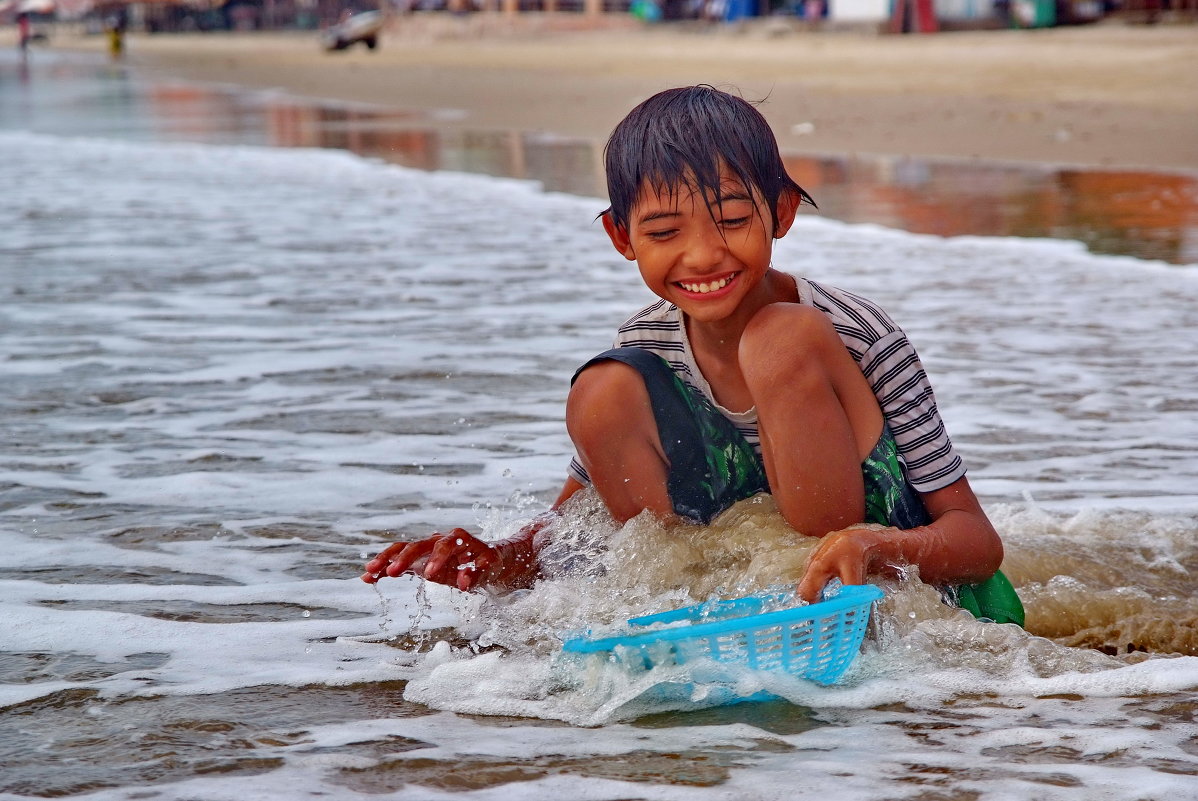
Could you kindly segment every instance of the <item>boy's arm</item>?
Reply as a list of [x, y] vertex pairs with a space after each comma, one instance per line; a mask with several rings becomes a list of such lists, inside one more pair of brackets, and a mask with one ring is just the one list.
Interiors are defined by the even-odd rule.
[[463, 529], [456, 528], [447, 533], [436, 533], [421, 541], [393, 543], [366, 564], [362, 580], [368, 583], [375, 583], [384, 576], [396, 577], [409, 571], [430, 580], [466, 591], [479, 586], [492, 586], [510, 589], [530, 586], [539, 574], [537, 535], [556, 517], [556, 509], [584, 486], [572, 477], [567, 479], [557, 499], [549, 510], [526, 524], [513, 537], [493, 544], [484, 542]]
[[815, 600], [823, 586], [837, 576], [846, 584], [862, 584], [868, 573], [903, 564], [918, 566], [921, 580], [932, 585], [963, 584], [984, 581], [997, 571], [1003, 559], [1002, 543], [965, 478], [961, 477], [946, 487], [921, 495], [932, 521], [929, 525], [907, 530], [892, 528], [850, 528], [827, 534], [814, 551], [805, 574], [798, 587], [799, 595], [809, 601]]

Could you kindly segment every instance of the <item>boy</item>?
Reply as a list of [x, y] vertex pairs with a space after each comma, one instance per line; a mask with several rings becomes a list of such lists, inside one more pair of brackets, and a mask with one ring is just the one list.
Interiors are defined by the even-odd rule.
[[[614, 348], [587, 362], [575, 375], [566, 410], [567, 427], [578, 454], [554, 510], [589, 482], [621, 523], [646, 510], [662, 518], [677, 516], [707, 522], [731, 504], [760, 492], [771, 492], [783, 517], [797, 532], [822, 538], [797, 589], [810, 601], [831, 578], [858, 585], [871, 572], [900, 564], [917, 565], [921, 579], [936, 585], [965, 585], [994, 578], [1002, 558], [1002, 545], [971, 489], [937, 412], [928, 380], [908, 339], [879, 307], [849, 293], [779, 272], [771, 267], [772, 242], [786, 234], [807, 194], [786, 174], [769, 124], [747, 101], [705, 86], [667, 90], [643, 102], [616, 127], [604, 152], [611, 207], [600, 216], [615, 249], [636, 264], [645, 283], [660, 299], [622, 325]], [[553, 509], [506, 542], [490, 545], [459, 529], [417, 542], [393, 544], [366, 565], [365, 582], [410, 571], [465, 590], [481, 585], [523, 586], [537, 577], [537, 536], [554, 514]]]

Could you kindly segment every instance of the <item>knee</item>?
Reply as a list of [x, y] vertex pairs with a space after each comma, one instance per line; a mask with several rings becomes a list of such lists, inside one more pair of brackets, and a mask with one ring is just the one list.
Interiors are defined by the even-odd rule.
[[651, 419], [652, 412], [648, 394], [641, 376], [633, 367], [618, 361], [603, 361], [588, 367], [579, 374], [570, 390], [566, 406], [566, 419], [567, 431], [576, 448], [585, 453], [593, 448], [599, 448], [610, 442], [612, 437], [633, 427], [633, 421], [646, 415]]
[[818, 378], [826, 372], [827, 363], [825, 357], [830, 347], [842, 346], [833, 326], [826, 316], [817, 309], [796, 304], [771, 304], [757, 313], [746, 327], [739, 345], [738, 356], [742, 372], [750, 388], [785, 377], [788, 383], [807, 377]]

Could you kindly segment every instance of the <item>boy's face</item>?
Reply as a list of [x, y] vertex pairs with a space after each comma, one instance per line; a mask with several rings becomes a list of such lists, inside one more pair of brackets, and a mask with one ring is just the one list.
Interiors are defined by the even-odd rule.
[[[607, 215], [603, 221], [615, 247], [628, 259], [636, 261], [645, 284], [657, 295], [673, 303], [695, 321], [712, 322], [730, 317], [747, 298], [751, 298], [770, 267], [773, 237], [770, 211], [760, 193], [745, 186], [725, 167], [720, 174], [723, 197], [718, 205], [713, 202], [709, 210], [707, 201], [689, 186], [677, 187], [674, 192], [656, 192], [650, 185], [643, 186], [630, 215], [627, 230], [617, 228]], [[794, 209], [788, 199], [779, 199], [779, 237], [793, 221]]]

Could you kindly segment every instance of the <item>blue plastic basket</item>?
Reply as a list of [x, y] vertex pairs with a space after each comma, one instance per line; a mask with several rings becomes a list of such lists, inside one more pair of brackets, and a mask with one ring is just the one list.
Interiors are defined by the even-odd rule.
[[606, 638], [576, 637], [563, 642], [563, 651], [580, 654], [610, 652], [611, 658], [628, 666], [645, 669], [705, 660], [744, 666], [752, 670], [781, 671], [825, 685], [833, 683], [845, 673], [860, 649], [873, 603], [883, 597], [882, 591], [873, 585], [847, 585], [833, 597], [814, 604], [775, 609], [793, 598], [793, 594], [770, 593], [690, 606], [663, 613], [629, 619], [628, 624], [636, 628], [663, 624], [663, 628]]

